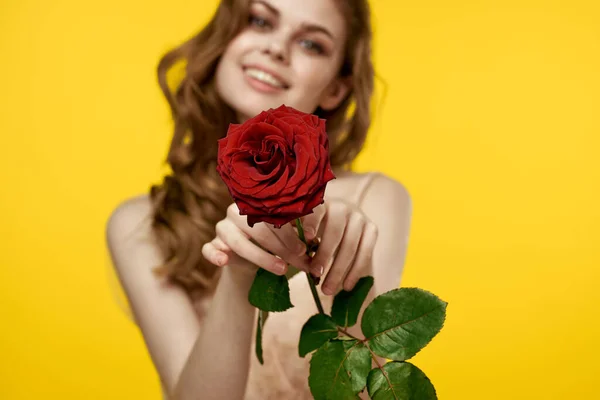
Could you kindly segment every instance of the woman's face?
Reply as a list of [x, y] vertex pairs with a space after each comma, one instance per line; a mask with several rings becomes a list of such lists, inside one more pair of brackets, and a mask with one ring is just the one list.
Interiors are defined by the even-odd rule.
[[348, 81], [337, 77], [343, 60], [346, 39], [345, 22], [333, 0], [251, 0], [249, 21], [246, 27], [230, 42], [217, 67], [216, 74], [217, 89], [222, 99], [238, 113], [238, 122], [242, 122], [265, 110], [284, 104], [304, 112], [313, 113], [319, 105], [325, 109], [333, 109], [341, 102], [349, 90]]

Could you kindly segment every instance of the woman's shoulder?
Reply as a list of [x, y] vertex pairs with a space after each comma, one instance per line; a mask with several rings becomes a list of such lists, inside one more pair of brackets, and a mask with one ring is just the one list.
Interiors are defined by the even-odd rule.
[[[152, 234], [152, 203], [148, 195], [140, 195], [125, 200], [116, 206], [108, 219], [106, 230], [108, 248], [119, 285], [128, 301], [123, 307], [128, 316], [132, 317], [140, 329], [147, 344], [148, 350], [162, 381], [168, 379], [172, 382], [173, 378], [182, 367], [199, 333], [201, 322], [196, 306], [185, 289], [171, 280], [156, 276], [153, 270], [164, 262], [161, 252]], [[169, 350], [169, 357], [165, 357], [165, 350]]]
[[114, 221], [141, 222], [148, 219], [151, 215], [152, 211], [152, 205], [151, 200], [148, 194], [144, 193], [139, 195], [127, 198], [121, 201], [112, 211], [108, 220], [108, 222]]
[[385, 184], [399, 186], [403, 186], [401, 182], [386, 173], [378, 171], [367, 171], [361, 172], [348, 170], [344, 171], [334, 172], [336, 176], [336, 179], [330, 182], [337, 182], [335, 181], [343, 182], [345, 186], [356, 189], [358, 187], [367, 185], [376, 180]]
[[151, 229], [152, 213], [153, 209], [151, 200], [148, 194], [142, 194], [124, 199], [112, 210], [106, 223], [106, 238], [110, 245], [116, 240], [121, 240], [132, 235], [138, 236], [142, 235], [146, 237], [151, 233]]
[[328, 194], [329, 196], [350, 199], [357, 204], [362, 204], [364, 199], [369, 193], [371, 197], [378, 197], [383, 194], [391, 192], [397, 193], [405, 197], [409, 197], [406, 187], [398, 180], [382, 172], [376, 171], [359, 172], [351, 171], [336, 172], [336, 179], [330, 182], [331, 189]]
[[106, 223], [105, 230], [105, 238], [115, 266], [117, 270], [122, 269], [124, 265], [128, 265], [128, 255], [133, 253], [142, 252], [144, 256], [159, 264], [161, 261], [158, 251], [152, 238], [152, 205], [151, 200], [147, 194], [144, 194], [128, 198], [119, 203], [112, 211]]

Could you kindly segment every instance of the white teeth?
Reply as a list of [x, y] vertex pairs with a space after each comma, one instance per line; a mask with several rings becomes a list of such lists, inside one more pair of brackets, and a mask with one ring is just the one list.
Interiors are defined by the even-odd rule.
[[257, 69], [251, 68], [247, 68], [245, 71], [246, 74], [260, 81], [271, 85], [279, 88], [283, 88], [285, 86], [282, 82], [277, 79], [272, 75], [264, 71]]

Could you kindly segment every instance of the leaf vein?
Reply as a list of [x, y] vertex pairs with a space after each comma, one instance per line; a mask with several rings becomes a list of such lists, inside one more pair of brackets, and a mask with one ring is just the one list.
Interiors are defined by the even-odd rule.
[[422, 315], [418, 317], [400, 324], [384, 330], [384, 331], [378, 333], [373, 335], [373, 336], [365, 340], [369, 341], [378, 336], [382, 334], [387, 334], [387, 332], [402, 326], [418, 320], [418, 319], [423, 318], [429, 314], [430, 314], [435, 311], [442, 307], [437, 307], [433, 309]]
[[337, 369], [332, 382], [332, 385], [329, 390], [327, 394], [329, 397], [329, 394], [333, 388], [339, 374], [340, 370], [344, 365], [345, 362], [349, 355], [353, 350], [353, 348], [363, 342], [358, 341], [350, 347], [346, 352], [346, 354], [340, 364], [340, 367]]

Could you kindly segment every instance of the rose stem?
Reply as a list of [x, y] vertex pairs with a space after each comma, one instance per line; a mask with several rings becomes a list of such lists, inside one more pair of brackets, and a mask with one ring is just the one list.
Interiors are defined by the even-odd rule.
[[[312, 275], [307, 271], [306, 274], [312, 294], [314, 300], [318, 309], [320, 314], [325, 314], [324, 310], [317, 292], [316, 287]], [[296, 224], [298, 231], [299, 237], [304, 244], [306, 245], [308, 250], [308, 245], [305, 238], [301, 220], [298, 217], [296, 220]]]

